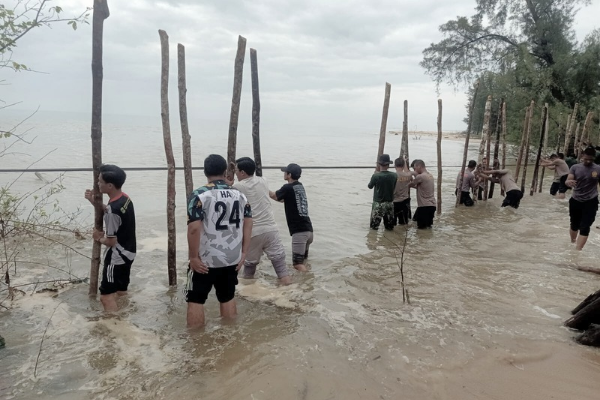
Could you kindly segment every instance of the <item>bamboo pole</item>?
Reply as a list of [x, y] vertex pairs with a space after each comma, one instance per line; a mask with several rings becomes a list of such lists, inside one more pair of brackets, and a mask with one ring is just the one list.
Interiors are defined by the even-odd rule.
[[[506, 103], [507, 102], [503, 101], [502, 112], [502, 157], [501, 168], [504, 169], [506, 168], [506, 135], [507, 131], [506, 124]], [[505, 194], [503, 189], [501, 187], [501, 195]]]
[[[442, 152], [441, 148], [442, 134], [442, 99], [438, 99], [438, 114], [437, 125], [438, 129], [437, 148], [437, 167], [438, 171], [437, 190], [437, 215], [441, 214], [442, 196]], [[457, 194], [460, 195], [460, 193]]]
[[535, 103], [532, 99], [529, 109], [529, 112], [527, 124], [527, 130], [524, 150], [523, 155], [523, 172], [521, 182], [521, 192], [524, 193], [526, 177], [529, 155], [530, 144], [531, 128], [531, 121], [533, 117]]
[[404, 99], [404, 114], [402, 134], [401, 141], [401, 145], [400, 158], [405, 158], [407, 163], [409, 161], [408, 138], [408, 101]]
[[[490, 160], [491, 152], [490, 154], [491, 144], [490, 130], [491, 112], [492, 97], [493, 96], [489, 95], [486, 102], [485, 108], [483, 129], [482, 136], [482, 142], [485, 137], [485, 148], [487, 164], [486, 169], [488, 169], [491, 165]], [[489, 187], [487, 179], [484, 183], [484, 189], [483, 200], [487, 202], [488, 190]], [[483, 152], [484, 150], [483, 144], [480, 148], [481, 155]], [[484, 157], [480, 156], [480, 157], [481, 160]]]
[[525, 115], [521, 140], [516, 166], [515, 173], [515, 183], [518, 183], [519, 178], [519, 174], [522, 161], [526, 134], [528, 126], [528, 118], [530, 110], [528, 106], [525, 112]]
[[[469, 141], [471, 132], [473, 116], [473, 112], [479, 87], [479, 81], [475, 82], [473, 95], [469, 109], [468, 124], [466, 135], [463, 155], [463, 159], [460, 173], [459, 178], [459, 183], [458, 188], [462, 188], [463, 180], [467, 162]], [[460, 203], [460, 193], [458, 193], [456, 197], [455, 207], [458, 207]]]
[[[493, 159], [491, 164], [493, 169], [500, 169], [499, 160], [499, 150], [500, 140], [501, 124], [504, 99], [502, 98], [499, 103], [497, 120], [496, 125], [496, 135], [495, 139]], [[493, 197], [495, 185], [494, 182], [491, 182], [489, 191], [488, 198], [492, 198]], [[488, 161], [489, 164], [489, 158]]]
[[589, 133], [591, 129], [589, 125], [590, 125], [591, 122], [594, 115], [595, 114], [591, 111], [587, 113], [585, 121], [583, 127], [582, 136], [581, 134], [582, 139], [584, 139], [587, 146], [591, 145], [589, 137]]
[[258, 73], [257, 56], [256, 50], [251, 48], [250, 51], [251, 71], [252, 93], [253, 102], [252, 105], [252, 132], [253, 146], [254, 160], [256, 164], [256, 176], [262, 176], [262, 164], [260, 144], [260, 108], [259, 85]]
[[[94, 0], [94, 6], [92, 22], [92, 106], [91, 129], [92, 153], [94, 206], [94, 228], [99, 231], [103, 231], [103, 221], [104, 211], [102, 205], [102, 195], [99, 190], [98, 184], [99, 174], [99, 169], [102, 164], [102, 99], [103, 77], [103, 28], [104, 20], [108, 18], [110, 14], [107, 2], [106, 0]], [[90, 271], [90, 275], [89, 296], [96, 296], [98, 289], [100, 257], [101, 255], [101, 244], [97, 241], [93, 241], [92, 253]]]
[[172, 146], [170, 128], [168, 93], [169, 65], [169, 45], [167, 33], [163, 30], [159, 30], [161, 46], [161, 114], [164, 144], [168, 169], [167, 180], [167, 229], [168, 233], [167, 262], [169, 285], [173, 286], [177, 284], [176, 259], [176, 237], [175, 214], [175, 164]]
[[542, 152], [544, 145], [545, 138], [548, 109], [548, 105], [546, 103], [542, 112], [540, 134], [540, 140], [536, 159], [533, 176], [532, 182], [530, 190], [530, 196], [532, 196], [536, 190], [537, 186], [539, 169], [539, 165], [541, 158]]
[[376, 170], [380, 172], [380, 166], [378, 162], [379, 157], [383, 154], [384, 150], [385, 142], [385, 138], [387, 126], [387, 121], [389, 108], [391, 88], [391, 84], [386, 82], [385, 89], [384, 102], [382, 116], [380, 131], [378, 150], [377, 157], [376, 166]]
[[[545, 103], [545, 108], [547, 109], [546, 114], [546, 118], [544, 121], [545, 126], [544, 135], [543, 154], [547, 154], [548, 149], [549, 135], [549, 114], [548, 103]], [[542, 167], [541, 177], [539, 181], [539, 186], [538, 193], [542, 193], [542, 190], [544, 178], [546, 167]]]
[[576, 155], [577, 158], [579, 158], [581, 146], [583, 142], [583, 138], [579, 136], [580, 132], [580, 123], [578, 122], [576, 126], [575, 132], [574, 143], [574, 151]]
[[179, 104], [179, 112], [181, 128], [184, 175], [186, 195], [186, 202], [187, 200], [187, 195], [190, 195], [194, 191], [193, 182], [191, 154], [191, 138], [189, 132], [187, 113], [186, 95], [187, 91], [186, 84], [185, 53], [185, 48], [182, 44], [178, 44], [178, 82]]
[[230, 117], [228, 141], [227, 158], [228, 163], [227, 178], [233, 181], [234, 175], [237, 140], [237, 130], [238, 126], [240, 102], [242, 86], [243, 72], [243, 66], [245, 57], [246, 41], [245, 37], [239, 36], [238, 39], [238, 44], [234, 67], [234, 82]]
[[579, 104], [575, 103], [573, 111], [571, 115], [567, 136], [565, 142], [565, 151], [564, 149], [565, 154], [569, 154], [569, 149], [570, 141], [573, 136], [574, 130], [576, 124], [577, 118], [577, 113]]
[[566, 123], [564, 137], [563, 152], [567, 157], [568, 155], [568, 147], [570, 140], [569, 133], [571, 121], [571, 114], [567, 114], [567, 121]]

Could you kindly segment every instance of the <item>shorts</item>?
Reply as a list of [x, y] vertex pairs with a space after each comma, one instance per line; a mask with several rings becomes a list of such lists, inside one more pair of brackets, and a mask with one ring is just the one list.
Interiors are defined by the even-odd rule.
[[292, 253], [293, 265], [303, 264], [305, 259], [308, 258], [309, 247], [313, 240], [313, 232], [309, 231], [299, 232], [292, 234]]
[[236, 285], [238, 284], [237, 271], [236, 272], [237, 265], [231, 266], [216, 268], [209, 268], [208, 274], [201, 274], [194, 271], [188, 267], [186, 289], [185, 287], [186, 298], [186, 302], [193, 303], [204, 304], [214, 284], [217, 299], [221, 303], [225, 303], [230, 301], [234, 298]]
[[595, 220], [598, 207], [598, 197], [585, 201], [579, 201], [572, 198], [569, 201], [570, 230], [575, 231], [579, 231], [580, 236], [588, 236], [591, 227]]
[[502, 207], [510, 206], [516, 209], [518, 209], [521, 200], [523, 196], [523, 192], [522, 191], [517, 189], [514, 189], [509, 191], [505, 193], [505, 198], [501, 206]]
[[461, 191], [459, 204], [463, 204], [467, 207], [470, 207], [474, 205], [474, 202], [470, 195], [470, 192]]
[[395, 224], [401, 225], [405, 225], [409, 222], [412, 216], [410, 198], [393, 203], [394, 209], [394, 220]]
[[104, 267], [102, 273], [102, 280], [99, 288], [101, 295], [107, 295], [122, 291], [127, 291], [130, 280], [130, 272], [133, 261], [122, 264], [110, 264], [110, 254], [107, 254], [104, 261]]
[[414, 215], [413, 220], [417, 222], [417, 229], [423, 229], [428, 228], [432, 226], [434, 217], [436, 210], [436, 206], [423, 206], [421, 207], [417, 207], [416, 211]]
[[257, 267], [261, 259], [263, 252], [267, 255], [267, 257], [271, 262], [279, 279], [289, 275], [285, 258], [286, 257], [285, 250], [278, 231], [270, 231], [252, 237], [244, 265], [244, 273], [243, 277], [248, 279], [253, 278]]

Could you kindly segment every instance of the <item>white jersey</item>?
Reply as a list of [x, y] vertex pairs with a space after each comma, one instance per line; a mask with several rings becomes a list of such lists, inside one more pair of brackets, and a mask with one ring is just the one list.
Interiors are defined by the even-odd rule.
[[210, 268], [219, 268], [238, 264], [241, 260], [244, 219], [252, 216], [249, 204], [244, 194], [237, 190], [230, 187], [223, 181], [214, 181], [194, 191], [188, 201], [188, 223], [198, 220], [202, 221], [203, 231], [200, 240], [200, 246], [199, 255], [202, 261]]

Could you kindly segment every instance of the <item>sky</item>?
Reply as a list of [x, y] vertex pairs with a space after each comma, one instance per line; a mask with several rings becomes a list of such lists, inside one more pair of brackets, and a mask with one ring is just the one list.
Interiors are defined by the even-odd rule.
[[[473, 15], [475, 0], [306, 0], [287, 1], [279, 0], [108, 0], [111, 15], [104, 23], [104, 114], [147, 116], [149, 121], [160, 121], [160, 45], [158, 29], [166, 30], [170, 38], [170, 72], [169, 91], [171, 124], [178, 124], [177, 65], [177, 42], [186, 47], [187, 101], [190, 120], [228, 121], [231, 107], [234, 62], [239, 34], [247, 39], [240, 117], [240, 125], [251, 120], [252, 105], [249, 48], [257, 49], [261, 103], [261, 123], [278, 127], [289, 125], [353, 128], [379, 131], [386, 81], [392, 85], [388, 129], [402, 129], [403, 100], [409, 101], [409, 129], [436, 130], [438, 94], [430, 78], [419, 65], [423, 49], [442, 38], [438, 26], [458, 15]], [[33, 30], [19, 41], [12, 58], [41, 73], [15, 72], [4, 69], [0, 72], [0, 98], [8, 103], [20, 102], [13, 110], [34, 110], [39, 106], [41, 111], [91, 113], [91, 15], [89, 25], [82, 25], [75, 31], [65, 24]], [[465, 89], [442, 86], [440, 96], [444, 106], [443, 130], [464, 130]], [[592, 0], [592, 4], [579, 12], [574, 25], [579, 40], [599, 25], [600, 0]], [[77, 15], [93, 4], [92, 0], [53, 0], [51, 4], [63, 7], [65, 15]], [[15, 0], [4, 0], [8, 8]]]

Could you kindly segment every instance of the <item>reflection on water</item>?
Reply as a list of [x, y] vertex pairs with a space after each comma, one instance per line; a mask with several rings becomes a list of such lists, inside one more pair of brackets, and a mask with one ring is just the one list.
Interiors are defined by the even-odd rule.
[[[598, 287], [600, 277], [575, 270], [577, 266], [596, 266], [600, 253], [598, 232], [593, 232], [584, 252], [575, 252], [568, 239], [567, 203], [543, 194], [524, 198], [518, 210], [500, 208], [500, 196], [470, 209], [454, 207], [453, 185], [458, 170], [449, 168], [444, 172], [443, 211], [430, 230], [398, 227], [392, 232], [368, 231], [371, 192], [366, 187], [371, 170], [326, 171], [307, 170], [302, 178], [307, 189], [310, 214], [315, 227], [315, 244], [311, 247], [310, 272], [303, 275], [293, 272], [294, 285], [278, 288], [271, 264], [262, 262], [257, 280], [243, 280], [238, 288], [238, 319], [227, 325], [219, 319], [218, 303], [212, 294], [207, 303], [207, 327], [196, 332], [185, 329], [185, 303], [181, 292], [185, 268], [185, 222], [182, 193], [178, 199], [179, 289], [167, 287], [163, 173], [130, 174], [127, 189], [138, 210], [140, 251], [132, 270], [132, 286], [121, 312], [109, 317], [102, 314], [98, 302], [87, 298], [87, 287], [81, 284], [59, 292], [22, 296], [13, 309], [0, 313], [0, 332], [7, 340], [7, 348], [0, 351], [0, 397], [10, 399], [197, 399], [343, 399], [466, 399], [513, 398], [546, 399], [555, 394], [576, 393], [576, 399], [596, 399], [600, 384], [600, 352], [571, 344], [572, 333], [561, 326], [573, 306]], [[64, 202], [78, 205], [87, 175], [69, 174]], [[59, 265], [65, 254], [58, 247], [28, 246], [30, 256]], [[400, 249], [405, 237], [404, 273], [412, 304], [403, 304], [399, 269]], [[292, 243], [285, 225], [283, 206], [272, 204], [288, 254]], [[74, 254], [70, 260], [74, 274], [86, 276], [89, 261]], [[14, 280], [26, 282], [45, 273], [42, 269], [21, 269]], [[272, 189], [283, 183], [278, 172], [266, 171]], [[72, 240], [72, 245], [87, 255], [91, 242]], [[460, 154], [460, 142], [446, 143], [448, 154]]]

